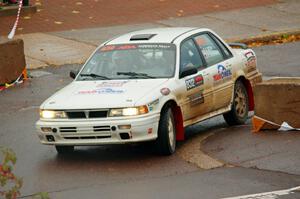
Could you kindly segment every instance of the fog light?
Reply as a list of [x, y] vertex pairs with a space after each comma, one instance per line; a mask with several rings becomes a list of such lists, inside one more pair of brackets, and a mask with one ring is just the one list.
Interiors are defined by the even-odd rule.
[[118, 125], [118, 128], [121, 130], [127, 129], [131, 129], [131, 125], [129, 124], [127, 125]]
[[41, 127], [42, 132], [46, 132], [44, 133], [48, 132], [46, 133], [52, 132], [52, 128], [50, 127]]
[[119, 134], [122, 140], [126, 140], [131, 138], [129, 137], [131, 137], [129, 133], [121, 133]]
[[48, 142], [54, 142], [55, 140], [54, 136], [50, 135], [46, 135], [46, 138]]

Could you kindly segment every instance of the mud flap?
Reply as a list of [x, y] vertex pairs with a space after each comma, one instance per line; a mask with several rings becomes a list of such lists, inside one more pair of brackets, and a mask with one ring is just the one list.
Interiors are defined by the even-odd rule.
[[176, 125], [176, 140], [179, 141], [183, 141], [184, 139], [185, 134], [184, 136], [184, 134], [183, 119], [181, 110], [179, 106], [174, 106], [173, 109], [173, 113]]

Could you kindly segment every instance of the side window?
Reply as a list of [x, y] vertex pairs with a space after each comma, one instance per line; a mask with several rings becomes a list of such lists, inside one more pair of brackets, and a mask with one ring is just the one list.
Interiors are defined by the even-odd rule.
[[180, 69], [182, 69], [188, 66], [194, 66], [198, 68], [203, 67], [203, 63], [198, 50], [193, 40], [191, 39], [188, 40], [183, 42], [181, 46], [180, 53]]
[[195, 40], [201, 51], [208, 66], [210, 66], [218, 63], [224, 60], [223, 54], [222, 53], [217, 45], [211, 37], [207, 34], [203, 34], [195, 37]]
[[231, 52], [227, 49], [227, 48], [218, 38], [213, 35], [212, 36], [216, 42], [220, 47], [224, 53], [226, 57], [227, 58], [233, 57], [232, 56]]

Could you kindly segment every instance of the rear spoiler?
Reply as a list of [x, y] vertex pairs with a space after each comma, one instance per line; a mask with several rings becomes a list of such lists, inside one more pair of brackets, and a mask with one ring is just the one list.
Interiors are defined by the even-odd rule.
[[241, 43], [228, 43], [229, 46], [235, 48], [249, 49], [247, 48], [249, 47], [245, 44]]

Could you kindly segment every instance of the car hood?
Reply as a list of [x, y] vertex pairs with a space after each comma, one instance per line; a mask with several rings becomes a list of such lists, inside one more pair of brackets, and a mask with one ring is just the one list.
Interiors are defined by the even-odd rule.
[[41, 106], [42, 109], [60, 110], [71, 109], [92, 109], [124, 107], [136, 106], [135, 105], [136, 102], [147, 94], [155, 89], [159, 89], [160, 86], [165, 83], [169, 79], [138, 79], [134, 80], [118, 80], [96, 81], [73, 81], [73, 82], [56, 93], [44, 102]]

